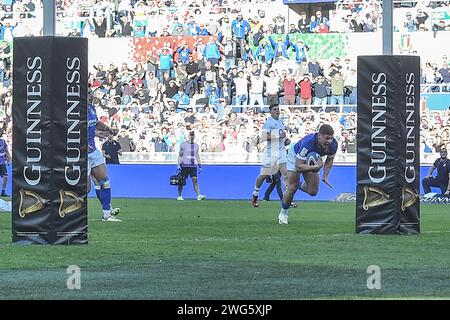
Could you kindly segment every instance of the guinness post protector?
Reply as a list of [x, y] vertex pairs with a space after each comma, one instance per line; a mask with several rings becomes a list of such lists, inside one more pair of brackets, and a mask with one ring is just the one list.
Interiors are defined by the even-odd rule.
[[87, 76], [88, 72], [87, 57], [87, 39], [59, 37], [14, 38], [14, 60], [13, 117], [13, 157], [12, 234], [13, 242], [49, 244], [87, 244]]
[[402, 98], [401, 105], [401, 135], [402, 139], [400, 151], [400, 156], [399, 169], [401, 173], [402, 194], [401, 198], [400, 225], [399, 234], [416, 234], [420, 233], [420, 135], [420, 58], [417, 56], [401, 56], [400, 64], [401, 74]]
[[419, 112], [419, 82], [420, 77], [419, 68], [420, 62], [418, 57], [402, 56], [359, 56], [358, 61], [358, 96], [357, 151], [357, 188], [356, 211], [356, 232], [364, 234], [394, 234], [419, 233], [419, 203], [418, 199], [419, 185], [419, 163], [420, 159], [419, 150]]

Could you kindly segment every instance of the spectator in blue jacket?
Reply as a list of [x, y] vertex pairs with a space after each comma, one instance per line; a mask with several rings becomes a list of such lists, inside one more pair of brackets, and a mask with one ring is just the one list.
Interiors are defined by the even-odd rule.
[[200, 36], [206, 36], [210, 35], [210, 33], [207, 29], [203, 23], [200, 23], [200, 25], [197, 29], [197, 35]]
[[215, 42], [213, 37], [211, 37], [205, 48], [203, 52], [203, 56], [204, 56], [206, 60], [210, 61], [213, 66], [217, 65], [219, 61], [220, 57], [220, 53], [218, 44]]
[[244, 47], [246, 42], [246, 38], [249, 33], [251, 29], [249, 22], [243, 19], [243, 17], [241, 13], [239, 13], [237, 17], [232, 23], [232, 27], [231, 29], [233, 38], [237, 44], [237, 48], [236, 52], [238, 53], [237, 58], [243, 58], [244, 54]]
[[186, 110], [190, 103], [190, 99], [189, 97], [184, 91], [183, 87], [180, 86], [178, 89], [178, 93], [171, 98], [177, 102], [177, 111]]
[[1, 40], [7, 41], [10, 42], [12, 41], [15, 35], [14, 34], [14, 29], [15, 29], [17, 25], [17, 21], [15, 25], [11, 25], [10, 21], [6, 20], [4, 22], [5, 25], [1, 26], [0, 32], [0, 36]]
[[179, 47], [178, 46], [177, 52], [179, 55], [179, 62], [180, 60], [182, 64], [185, 65], [189, 63], [189, 57], [193, 52], [188, 46], [186, 42], [187, 41], [183, 41]]
[[270, 34], [269, 39], [269, 40], [272, 46], [274, 54], [274, 58], [276, 59], [280, 57], [286, 58], [287, 59], [289, 58], [288, 51], [289, 43], [290, 45], [289, 35], [286, 35], [285, 40], [283, 42], [283, 38], [279, 37], [276, 42]]
[[242, 14], [238, 14], [237, 18], [232, 22], [232, 33], [233, 37], [240, 39], [245, 39], [248, 34], [249, 33], [251, 28], [249, 23], [247, 22], [249, 21], [244, 20]]
[[172, 58], [169, 48], [165, 47], [160, 50], [159, 56], [160, 60], [159, 65], [159, 72], [158, 77], [161, 83], [162, 81], [163, 83], [163, 76], [166, 71], [170, 74], [171, 69], [173, 61]]
[[187, 24], [187, 30], [189, 35], [193, 36], [197, 36], [198, 34], [199, 26], [195, 21], [194, 17], [192, 16], [189, 17], [189, 21]]
[[307, 51], [309, 50], [309, 46], [306, 45], [302, 39], [298, 39], [297, 42], [298, 43], [290, 43], [290, 44], [293, 48], [295, 52], [295, 56], [296, 60], [297, 63], [301, 63], [304, 59], [307, 59]]

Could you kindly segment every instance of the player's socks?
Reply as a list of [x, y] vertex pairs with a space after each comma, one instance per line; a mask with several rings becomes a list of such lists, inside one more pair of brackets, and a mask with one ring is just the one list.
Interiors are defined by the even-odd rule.
[[260, 188], [256, 187], [255, 188], [253, 194], [253, 196], [258, 197]]
[[111, 207], [111, 188], [101, 188], [100, 192], [100, 196], [102, 205], [103, 213], [104, 217], [107, 217], [110, 215]]
[[290, 205], [288, 205], [283, 202], [282, 203], [282, 209], [287, 212], [288, 208], [289, 210]]
[[101, 202], [100, 191], [101, 187], [99, 185], [95, 185], [94, 187], [96, 195], [99, 201]]

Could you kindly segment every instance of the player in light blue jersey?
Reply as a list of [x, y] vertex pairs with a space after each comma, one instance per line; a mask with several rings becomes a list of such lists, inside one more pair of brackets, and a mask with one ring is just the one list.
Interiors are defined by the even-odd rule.
[[[312, 196], [317, 195], [319, 187], [319, 171], [324, 166], [322, 181], [326, 184], [331, 187], [328, 178], [334, 159], [338, 147], [338, 143], [334, 137], [334, 129], [329, 125], [323, 124], [320, 128], [318, 133], [314, 133], [307, 135], [295, 144], [292, 144], [289, 150], [287, 158], [287, 176], [288, 186], [287, 191], [283, 194], [282, 207], [278, 219], [280, 224], [288, 224], [288, 209], [299, 186], [300, 175], [303, 175], [304, 180], [300, 187], [301, 190]], [[310, 152], [315, 152], [320, 156], [314, 165], [307, 164], [307, 157]], [[327, 156], [324, 164], [321, 158]]]
[[286, 185], [286, 165], [287, 161], [286, 156], [286, 145], [290, 144], [290, 140], [286, 136], [285, 126], [282, 119], [280, 119], [280, 110], [278, 104], [273, 104], [269, 106], [270, 116], [266, 121], [262, 129], [262, 139], [267, 142], [267, 144], [263, 156], [263, 161], [260, 175], [257, 177], [252, 198], [252, 204], [255, 208], [259, 206], [258, 198], [260, 189], [264, 181], [268, 176], [275, 175], [279, 170], [284, 178], [284, 182]]
[[95, 135], [96, 129], [102, 131], [106, 131], [114, 135], [118, 133], [118, 129], [113, 129], [98, 120], [95, 108], [88, 100], [88, 178], [88, 189], [89, 191], [91, 182], [90, 179], [91, 174], [97, 182], [98, 181], [100, 188], [99, 197], [102, 205], [103, 213], [102, 221], [115, 222], [121, 220], [114, 217], [111, 213], [111, 193], [110, 182], [107, 173], [105, 161], [103, 154], [96, 148], [95, 141]]

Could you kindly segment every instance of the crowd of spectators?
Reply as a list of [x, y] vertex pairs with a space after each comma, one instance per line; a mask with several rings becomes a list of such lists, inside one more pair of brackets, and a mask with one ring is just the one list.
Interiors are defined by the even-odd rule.
[[[282, 114], [292, 141], [314, 131], [323, 123], [330, 123], [334, 128], [340, 145], [339, 152], [356, 153], [356, 62], [348, 58], [318, 59], [309, 56], [310, 45], [299, 39], [294, 41], [293, 33], [325, 32], [336, 31], [327, 17], [317, 10], [308, 20], [303, 14], [297, 25], [287, 25], [282, 14], [268, 19], [264, 10], [259, 10], [255, 16], [244, 15], [242, 11], [231, 9], [247, 4], [269, 5], [273, 1], [240, 1], [238, 6], [236, 1], [121, 1], [117, 7], [110, 1], [66, 1], [57, 1], [60, 18], [85, 15], [86, 24], [80, 29], [74, 28], [72, 36], [101, 36], [115, 35], [136, 36], [134, 23], [139, 16], [164, 18], [170, 25], [152, 22], [146, 25], [161, 26], [161, 30], [143, 29], [147, 36], [172, 35], [203, 35], [192, 47], [182, 40], [175, 45], [164, 46], [156, 55], [149, 56], [146, 62], [114, 64], [95, 64], [89, 74], [89, 85], [95, 97], [93, 102], [101, 121], [120, 130], [117, 140], [123, 152], [153, 153], [177, 151], [178, 146], [186, 139], [188, 130], [195, 130], [202, 152], [250, 153], [263, 151], [264, 143], [260, 140], [261, 128], [268, 116], [267, 105], [275, 103], [282, 105]], [[0, 126], [11, 137], [12, 74], [10, 44], [5, 40], [0, 47]], [[450, 91], [449, 61], [444, 57], [438, 65], [427, 61], [422, 68], [422, 82], [428, 85], [425, 90], [436, 91]], [[436, 150], [440, 143], [448, 143], [448, 113], [440, 115], [442, 122], [435, 122], [435, 116], [426, 118], [432, 123], [423, 133], [424, 150]], [[378, 25], [378, 9], [372, 1], [347, 8], [355, 18], [367, 13], [374, 26]], [[198, 19], [205, 11], [216, 19], [213, 25]], [[40, 1], [24, 0], [20, 6], [34, 4], [35, 8], [43, 6]], [[13, 29], [2, 30], [1, 37], [14, 36]], [[104, 27], [110, 22], [113, 26], [118, 21], [121, 29]], [[11, 2], [15, 8], [20, 1]], [[37, 11], [29, 9], [30, 15]], [[166, 13], [172, 13], [169, 20]]]
[[[284, 34], [289, 32], [310, 33], [345, 32], [371, 32], [379, 30], [382, 26], [382, 1], [337, 1], [335, 9], [322, 12], [321, 10], [299, 12], [294, 21], [288, 20], [287, 7], [277, 4], [275, 0], [94, 0], [56, 0], [57, 34], [90, 37], [146, 37], [178, 35], [214, 35], [232, 27], [226, 23], [226, 16], [231, 22], [239, 12], [244, 15], [254, 33], [260, 28], [275, 34]], [[42, 35], [43, 0], [3, 0], [0, 7], [0, 38], [9, 40], [14, 36]], [[446, 18], [431, 21], [433, 9], [444, 13], [450, 9], [449, 1], [419, 1], [411, 3], [410, 8], [397, 10], [403, 14], [394, 23], [396, 31], [432, 31], [450, 30], [450, 21]]]

